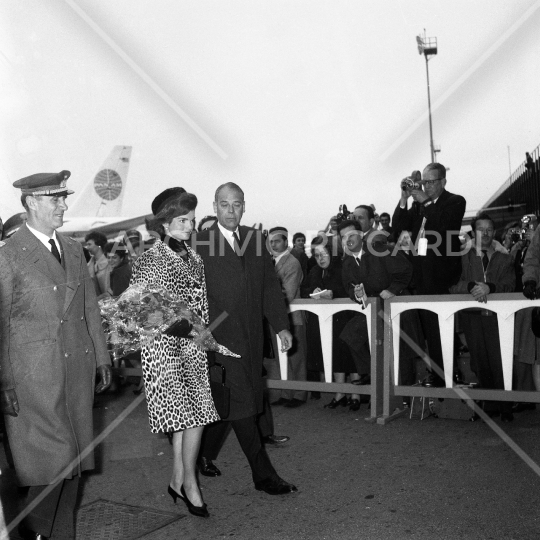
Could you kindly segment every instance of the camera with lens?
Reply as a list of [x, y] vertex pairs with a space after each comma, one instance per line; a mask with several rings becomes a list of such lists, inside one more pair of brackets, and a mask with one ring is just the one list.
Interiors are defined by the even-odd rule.
[[528, 215], [524, 215], [521, 219], [521, 225], [522, 229], [533, 229], [534, 227], [534, 221], [536, 221], [536, 216], [533, 214], [526, 214]]
[[526, 235], [528, 231], [534, 230], [534, 225], [537, 217], [533, 214], [526, 214], [521, 219], [521, 227], [512, 228], [508, 231], [511, 235], [512, 242], [515, 243], [526, 238]]
[[344, 204], [339, 206], [339, 211], [335, 218], [338, 225], [344, 221], [349, 220], [353, 220], [353, 213], [348, 210], [346, 205]]
[[512, 228], [508, 230], [511, 236], [511, 240], [513, 244], [523, 239], [524, 230], [520, 228]]
[[405, 178], [401, 182], [401, 190], [416, 190], [421, 189], [421, 171], [416, 170], [411, 173], [411, 175]]

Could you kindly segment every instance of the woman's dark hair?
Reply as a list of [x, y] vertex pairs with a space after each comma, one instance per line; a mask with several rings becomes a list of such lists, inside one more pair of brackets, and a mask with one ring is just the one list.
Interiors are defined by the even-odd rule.
[[329, 255], [330, 260], [329, 265], [326, 270], [329, 275], [332, 275], [336, 269], [341, 267], [341, 260], [339, 255], [333, 253], [332, 245], [333, 237], [329, 237], [321, 235], [317, 235], [311, 242], [311, 252], [313, 257], [315, 248], [315, 247], [320, 246], [324, 247]]
[[302, 233], [298, 232], [293, 235], [293, 239], [292, 240], [294, 246], [294, 244], [298, 238], [303, 238], [305, 242], [306, 238], [306, 236]]
[[169, 198], [161, 207], [156, 215], [152, 218], [146, 219], [146, 226], [147, 230], [156, 232], [162, 239], [166, 236], [163, 224], [165, 223], [169, 223], [176, 217], [188, 214], [190, 211], [195, 210], [197, 203], [197, 197], [193, 194], [185, 192]]
[[85, 237], [85, 242], [87, 242], [91, 240], [98, 246], [103, 249], [104, 247], [107, 243], [107, 238], [104, 234], [97, 231], [90, 231]]

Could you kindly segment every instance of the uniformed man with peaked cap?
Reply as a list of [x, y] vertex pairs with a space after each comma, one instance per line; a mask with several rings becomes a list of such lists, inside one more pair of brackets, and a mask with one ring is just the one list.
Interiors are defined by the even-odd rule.
[[19, 535], [23, 538], [74, 538], [74, 510], [80, 473], [95, 466], [91, 446], [93, 440], [92, 409], [96, 368], [102, 378], [96, 392], [104, 391], [111, 382], [110, 363], [93, 285], [89, 277], [83, 250], [79, 243], [55, 232], [63, 223], [67, 195], [74, 193], [65, 185], [71, 173], [65, 170], [58, 173], [36, 174], [16, 181], [13, 185], [22, 191], [21, 201], [29, 220], [0, 247], [0, 402], [13, 455], [16, 472], [20, 485], [29, 487], [27, 505], [36, 499], [37, 506], [30, 510], [19, 525]]

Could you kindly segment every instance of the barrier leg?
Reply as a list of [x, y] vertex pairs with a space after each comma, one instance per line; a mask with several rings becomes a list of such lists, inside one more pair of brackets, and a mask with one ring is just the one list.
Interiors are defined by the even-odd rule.
[[399, 363], [400, 341], [400, 324], [401, 314], [398, 314], [391, 322], [392, 326], [393, 353], [394, 381], [394, 385], [399, 385]]
[[502, 316], [498, 316], [498, 323], [500, 339], [502, 364], [504, 383], [505, 390], [512, 390], [513, 363], [514, 343], [514, 331], [515, 313], [512, 313], [510, 316], [503, 320]]
[[407, 409], [400, 409], [396, 408], [396, 398], [394, 395], [394, 383], [392, 375], [392, 368], [394, 355], [393, 346], [394, 333], [392, 327], [392, 321], [390, 317], [390, 301], [384, 300], [384, 329], [381, 335], [384, 336], [383, 343], [383, 369], [382, 380], [383, 402], [383, 414], [377, 418], [377, 424], [384, 425], [399, 417], [403, 416], [407, 413]]
[[370, 388], [371, 392], [370, 397], [370, 415], [364, 419], [368, 422], [375, 422], [378, 416], [382, 415], [383, 411], [384, 362], [383, 361], [383, 348], [384, 318], [381, 314], [382, 303], [380, 299], [376, 299], [374, 303], [370, 303], [368, 313], [369, 317], [367, 322], [370, 347], [371, 360], [370, 369], [371, 381]]
[[444, 366], [445, 384], [446, 388], [453, 388], [453, 374], [454, 352], [454, 323], [455, 315], [453, 314], [444, 320], [441, 314], [439, 317], [439, 323]]
[[320, 333], [325, 377], [325, 382], [332, 382], [332, 359], [333, 329], [333, 317], [329, 316], [324, 322], [319, 318]]

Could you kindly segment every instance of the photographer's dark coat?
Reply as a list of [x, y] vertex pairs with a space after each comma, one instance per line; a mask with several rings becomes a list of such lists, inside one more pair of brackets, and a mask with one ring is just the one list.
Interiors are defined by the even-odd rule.
[[[399, 204], [395, 210], [392, 220], [396, 241], [404, 230], [411, 232], [412, 241], [416, 244], [417, 238], [420, 231], [423, 218], [426, 217], [425, 229], [428, 242], [427, 256], [414, 256], [412, 259], [414, 271], [414, 280], [417, 286], [417, 294], [449, 294], [449, 288], [457, 283], [461, 274], [461, 244], [458, 236], [467, 203], [462, 196], [453, 194], [444, 190], [435, 203], [426, 207], [414, 201], [410, 209], [402, 209]], [[436, 251], [432, 248], [440, 241]]]
[[244, 254], [241, 258], [235, 253], [215, 223], [211, 228], [196, 235], [192, 246], [203, 257], [206, 280], [211, 330], [217, 341], [241, 356], [240, 360], [216, 354], [216, 360], [225, 366], [227, 374], [227, 385], [231, 390], [230, 414], [227, 420], [235, 420], [250, 417], [263, 411], [263, 388], [262, 371], [263, 349], [263, 318], [266, 317], [276, 332], [289, 328], [287, 311], [279, 283], [262, 235], [259, 231], [243, 226], [239, 226], [240, 240]]
[[79, 453], [86, 449], [93, 439], [92, 411], [96, 366], [110, 363], [93, 283], [90, 278], [82, 248], [79, 243], [57, 234], [62, 250], [62, 266], [27, 227], [23, 225], [0, 249], [0, 390], [15, 390], [20, 408], [18, 417], [4, 416], [19, 483], [25, 486], [51, 484], [65, 467], [73, 462], [73, 469], [63, 476], [68, 478], [94, 466], [93, 451], [81, 459]]

